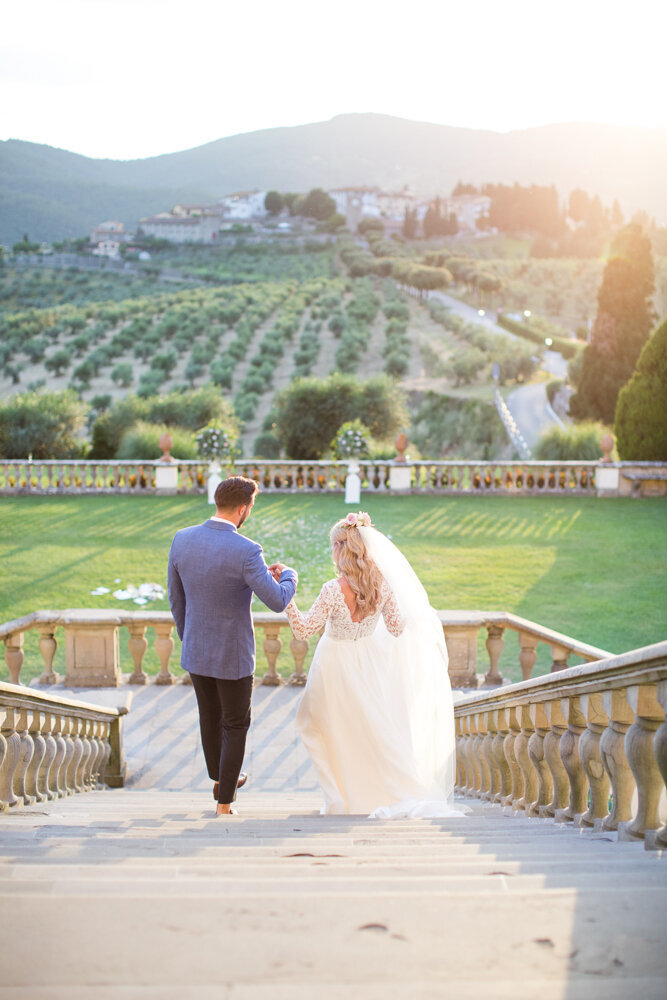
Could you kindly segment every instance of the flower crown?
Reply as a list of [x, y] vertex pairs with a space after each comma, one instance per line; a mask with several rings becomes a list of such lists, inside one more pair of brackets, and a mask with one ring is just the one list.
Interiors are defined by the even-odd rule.
[[350, 512], [345, 519], [345, 523], [347, 526], [360, 528], [363, 527], [372, 527], [372, 522], [370, 516], [368, 513], [361, 511], [357, 513]]

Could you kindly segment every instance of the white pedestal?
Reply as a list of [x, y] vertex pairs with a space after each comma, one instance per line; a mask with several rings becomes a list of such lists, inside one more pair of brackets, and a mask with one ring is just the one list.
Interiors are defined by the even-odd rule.
[[211, 462], [209, 465], [207, 482], [208, 502], [210, 504], [215, 504], [214, 494], [217, 487], [222, 480], [220, 475], [221, 469], [220, 464], [216, 462]]
[[360, 504], [361, 482], [359, 474], [359, 464], [356, 460], [351, 460], [348, 465], [348, 471], [345, 482], [345, 504]]
[[156, 493], [163, 495], [171, 495], [176, 494], [178, 485], [178, 467], [176, 463], [166, 463], [156, 466]]
[[596, 473], [596, 490], [598, 495], [618, 495], [620, 477], [618, 468], [610, 467], [606, 468], [598, 466]]
[[408, 491], [411, 487], [411, 468], [402, 464], [390, 466], [389, 479], [389, 489], [392, 491]]

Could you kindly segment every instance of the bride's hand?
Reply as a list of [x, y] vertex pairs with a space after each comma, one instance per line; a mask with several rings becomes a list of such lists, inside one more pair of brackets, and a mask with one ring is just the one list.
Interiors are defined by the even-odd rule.
[[277, 582], [279, 582], [283, 571], [287, 568], [286, 565], [278, 562], [279, 563], [275, 563], [268, 567], [269, 571]]

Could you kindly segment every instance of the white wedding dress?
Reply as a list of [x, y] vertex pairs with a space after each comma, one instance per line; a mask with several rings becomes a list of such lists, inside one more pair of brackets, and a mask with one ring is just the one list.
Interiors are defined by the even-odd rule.
[[297, 716], [297, 728], [314, 765], [324, 797], [324, 814], [362, 814], [377, 818], [462, 816], [468, 809], [453, 806], [455, 755], [453, 704], [447, 669], [447, 653], [441, 626], [409, 564], [388, 539], [372, 528], [361, 528], [367, 550], [383, 575], [382, 601], [375, 613], [356, 623], [352, 618], [337, 579], [326, 582], [309, 613], [301, 614], [293, 600], [286, 609], [294, 636], [304, 639], [325, 628], [324, 634], [318, 642]]

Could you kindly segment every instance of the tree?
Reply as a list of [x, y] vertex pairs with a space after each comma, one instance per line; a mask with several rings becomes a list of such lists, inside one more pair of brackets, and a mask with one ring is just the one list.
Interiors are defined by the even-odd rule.
[[56, 351], [55, 353], [45, 360], [44, 365], [47, 371], [51, 371], [56, 376], [58, 376], [71, 365], [71, 353], [65, 347]]
[[13, 396], [0, 404], [0, 456], [9, 459], [26, 459], [30, 455], [39, 460], [81, 457], [83, 449], [81, 434], [85, 426], [87, 410], [87, 405], [81, 401], [72, 390], [61, 392], [29, 392]]
[[129, 363], [122, 363], [115, 366], [112, 371], [111, 374], [112, 381], [124, 388], [128, 387], [132, 384], [133, 378], [133, 366]]
[[368, 237], [378, 234], [384, 236], [384, 224], [380, 218], [366, 217], [361, 219], [357, 226], [357, 230], [360, 235], [364, 235]]
[[264, 205], [267, 211], [270, 215], [275, 216], [279, 214], [285, 206], [285, 199], [277, 190], [271, 190], [266, 193]]
[[321, 188], [314, 188], [298, 203], [298, 214], [321, 221], [325, 221], [331, 217], [336, 211], [336, 202]]
[[616, 435], [620, 460], [667, 462], [667, 318], [657, 329], [642, 350], [638, 360], [636, 369], [630, 380], [620, 391], [616, 409], [614, 430]]
[[402, 229], [402, 233], [405, 238], [411, 240], [415, 239], [417, 232], [418, 221], [417, 220], [417, 213], [415, 208], [406, 207]]
[[589, 344], [584, 352], [577, 390], [570, 402], [570, 412], [576, 419], [593, 418], [612, 424], [619, 391], [632, 375], [642, 348], [648, 338], [653, 322], [651, 299], [654, 288], [654, 268], [650, 241], [637, 223], [630, 223], [615, 235], [610, 245], [611, 255], [607, 262], [598, 296], [598, 309]]
[[324, 380], [312, 377], [298, 378], [276, 395], [276, 433], [284, 450], [288, 457], [303, 460], [315, 460], [321, 458], [341, 425], [349, 420], [362, 419], [374, 438], [385, 439], [398, 431], [406, 419], [404, 398], [390, 378], [379, 376], [363, 382], [350, 375], [335, 373]]

